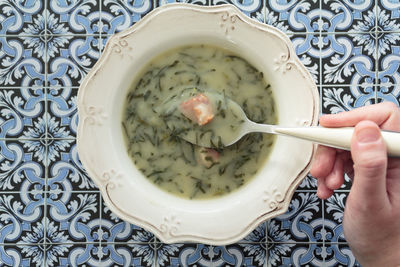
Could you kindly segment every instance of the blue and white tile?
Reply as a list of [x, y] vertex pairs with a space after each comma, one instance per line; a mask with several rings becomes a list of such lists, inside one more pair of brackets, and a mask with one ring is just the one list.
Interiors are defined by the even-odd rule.
[[378, 86], [377, 87], [377, 101], [378, 103], [383, 102], [391, 102], [397, 105], [399, 105], [400, 97], [400, 85], [398, 84], [394, 85], [389, 83], [390, 84], [382, 84]]
[[155, 266], [165, 267], [170, 266], [213, 266], [212, 261], [214, 254], [214, 247], [209, 245], [189, 243], [183, 244], [178, 243], [174, 244], [162, 244], [161, 242], [162, 247], [157, 247], [157, 254]]
[[64, 127], [65, 134], [66, 136], [61, 138], [67, 138], [76, 137], [78, 121], [77, 104], [77, 98], [78, 88], [58, 88], [60, 89], [49, 88], [47, 95], [47, 111], [49, 115], [49, 119], [57, 122], [57, 127]]
[[367, 33], [363, 34], [353, 33], [355, 34], [328, 34], [322, 36], [322, 46], [321, 53], [323, 74], [322, 81], [323, 85], [357, 85], [372, 84], [376, 83], [376, 73], [377, 69], [376, 64], [376, 39], [374, 34]]
[[345, 205], [345, 203], [348, 196], [348, 192], [341, 192], [339, 193], [334, 193], [331, 197], [324, 201], [325, 216], [324, 224], [325, 236], [324, 241], [335, 243], [340, 242], [346, 242], [343, 232], [343, 225], [342, 227]]
[[37, 193], [45, 190], [45, 168], [46, 152], [45, 150], [35, 149], [33, 144], [42, 142], [39, 140], [35, 141], [27, 140], [23, 140], [19, 141], [15, 140], [0, 140], [0, 192], [5, 192], [18, 191], [22, 194], [28, 194], [28, 192]]
[[[101, 26], [100, 17], [100, 12], [99, 1], [95, 0], [72, 1], [64, 0], [52, 1], [54, 0], [48, 0], [47, 5], [49, 15], [48, 20], [48, 29], [50, 34], [62, 34], [66, 35], [77, 34], [99, 34]], [[58, 30], [63, 29], [61, 33], [52, 31], [51, 27]]]
[[[32, 229], [31, 233], [28, 234], [26, 238], [22, 238], [23, 241], [27, 241], [26, 244], [18, 244], [21, 249], [21, 254], [23, 259], [28, 259], [30, 260], [25, 260], [26, 264], [28, 261], [31, 264], [23, 266], [54, 266], [55, 260], [58, 257], [64, 255], [68, 248], [72, 246], [71, 244], [63, 244], [64, 241], [68, 239], [67, 234], [59, 232], [57, 227], [55, 227], [51, 224], [46, 224], [44, 218], [42, 221], [35, 223]], [[50, 244], [49, 242], [54, 242], [54, 244]]]
[[349, 86], [326, 86], [322, 87], [321, 91], [322, 111], [323, 114], [334, 114], [346, 111], [349, 111], [356, 108], [376, 103], [376, 86], [369, 84], [356, 84]]
[[358, 267], [362, 266], [358, 263], [350, 249], [348, 245], [344, 243], [331, 243], [333, 244], [328, 243], [327, 245], [326, 243], [325, 254], [326, 255], [325, 262], [325, 266], [333, 267], [334, 266], [338, 266]]
[[378, 0], [378, 7], [377, 11], [380, 10], [381, 14], [378, 15], [379, 22], [377, 23], [381, 23], [380, 28], [377, 29], [380, 31], [400, 31], [396, 28], [398, 28], [400, 24], [400, 3], [399, 1], [389, 0]]
[[49, 192], [57, 194], [64, 191], [90, 191], [97, 192], [98, 188], [84, 168], [79, 158], [76, 142], [74, 139], [56, 139], [52, 140], [49, 140], [48, 149], [49, 166], [48, 167], [48, 179], [47, 183], [49, 188]]
[[10, 138], [35, 139], [44, 138], [43, 134], [45, 133], [46, 127], [44, 118], [45, 110], [45, 89], [31, 89], [27, 88], [19, 89], [4, 88], [0, 90], [0, 138]]
[[286, 243], [301, 242], [322, 242], [323, 232], [322, 205], [322, 201], [317, 197], [316, 192], [295, 192], [291, 201], [287, 212], [268, 221], [267, 226], [267, 237], [269, 242], [282, 242]]
[[153, 0], [128, 1], [128, 0], [121, 1], [117, 0], [102, 1], [101, 14], [101, 30], [100, 28], [102, 34], [113, 34], [119, 32], [128, 28], [138, 21], [142, 18], [153, 9]]
[[320, 74], [321, 68], [320, 63], [321, 51], [320, 51], [322, 43], [321, 37], [319, 35], [311, 34], [296, 34], [290, 36], [291, 41], [296, 54], [302, 63], [307, 69], [311, 75], [313, 79], [316, 84], [320, 84]]
[[11, 266], [9, 267], [20, 266], [38, 267], [47, 266], [54, 266], [52, 260], [46, 260], [46, 250], [44, 245], [30, 244], [20, 246], [22, 245], [10, 245], [0, 246], [0, 266]]
[[48, 71], [47, 76], [49, 84], [52, 88], [61, 87], [78, 87], [81, 83], [86, 75], [91, 69], [97, 61], [100, 55], [100, 43], [99, 45], [100, 38], [97, 36], [59, 36], [58, 45], [52, 43], [53, 39], [48, 42]]
[[320, 23], [321, 31], [333, 33], [334, 32], [370, 32], [375, 31], [374, 25], [375, 23], [375, 0], [354, 1], [348, 0], [341, 1], [323, 0], [321, 8], [321, 21]]
[[237, 243], [262, 243], [266, 242], [266, 237], [267, 239], [266, 232], [266, 222], [262, 222], [249, 234]]
[[[33, 28], [36, 21], [40, 21], [41, 17], [44, 12], [45, 5], [44, 1], [0, 1], [0, 35], [23, 35], [32, 28]], [[42, 32], [38, 32], [39, 34]]]
[[37, 191], [30, 192], [10, 193], [0, 193], [0, 244], [17, 244], [22, 247], [26, 244], [34, 243], [38, 244], [44, 242], [43, 228], [44, 212], [44, 196], [43, 192]]
[[317, 180], [309, 174], [303, 179], [303, 180], [298, 187], [297, 190], [310, 190], [314, 191], [317, 190]]
[[[396, 33], [378, 33], [379, 38], [378, 59], [378, 81], [381, 86], [389, 87], [392, 85], [396, 85], [400, 84], [400, 30]], [[381, 88], [384, 90], [386, 88]]]
[[210, 1], [212, 0], [156, 0], [156, 7], [157, 7], [168, 4], [173, 3], [183, 3], [194, 4], [199, 5], [206, 6], [210, 5]]
[[101, 241], [111, 243], [119, 242], [142, 243], [154, 243], [156, 239], [152, 233], [145, 230], [144, 229], [129, 223], [121, 219], [109, 209], [102, 198], [101, 215], [101, 226], [102, 232]]
[[152, 244], [144, 243], [137, 244], [127, 243], [102, 243], [102, 261], [96, 266], [139, 266], [146, 267], [157, 266], [161, 265], [155, 265], [155, 258], [156, 256], [155, 249]]
[[314, 243], [279, 243], [275, 244], [271, 244], [267, 247], [269, 248], [268, 253], [269, 253], [268, 258], [267, 267], [305, 266], [324, 266], [324, 248], [322, 244]]
[[319, 0], [301, 1], [290, 1], [270, 0], [266, 0], [266, 23], [276, 26], [282, 30], [287, 33], [317, 33], [319, 30], [319, 21], [320, 17]]
[[43, 265], [46, 266], [88, 266], [92, 267], [103, 266], [112, 266], [110, 265], [101, 265], [102, 262], [101, 259], [103, 257], [102, 248], [99, 243], [75, 243], [73, 244], [62, 244], [62, 247], [53, 245], [47, 246], [47, 250], [51, 249], [55, 246], [57, 248], [49, 260], [47, 260], [47, 265]]
[[225, 246], [221, 246], [213, 247], [212, 254], [213, 255], [212, 260], [213, 266], [219, 267], [232, 266], [232, 267], [237, 266], [264, 266], [266, 261], [266, 254], [267, 252], [265, 243], [247, 243], [243, 244], [239, 243], [240, 244], [236, 244]]
[[243, 0], [245, 1], [237, 0], [211, 0], [211, 5], [231, 4], [235, 6], [241, 10], [244, 14], [261, 22], [264, 22], [264, 9], [263, 0]]
[[0, 36], [0, 87], [33, 87], [40, 88], [45, 85], [45, 60], [46, 56], [45, 49], [45, 38], [37, 36], [24, 36], [18, 37], [4, 36]]
[[84, 243], [91, 242], [99, 242], [102, 234], [100, 223], [100, 197], [99, 193], [85, 192], [80, 193], [62, 192], [57, 192], [53, 191], [48, 194], [46, 206], [47, 212], [47, 228], [57, 229], [57, 235], [66, 237], [59, 243], [73, 243], [80, 242]]
[[267, 266], [290, 266], [288, 265], [283, 265], [283, 262], [290, 262], [290, 257], [292, 248], [295, 247], [296, 243], [273, 243], [268, 240], [269, 241], [267, 245], [267, 259], [266, 257]]
[[337, 192], [349, 192], [351, 188], [353, 183], [352, 178], [350, 178], [346, 173], [344, 176], [344, 182], [340, 188], [339, 188]]

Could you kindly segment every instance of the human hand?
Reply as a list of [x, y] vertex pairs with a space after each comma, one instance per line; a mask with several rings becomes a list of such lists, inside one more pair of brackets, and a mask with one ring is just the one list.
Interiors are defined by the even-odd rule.
[[311, 168], [311, 174], [318, 179], [318, 196], [323, 199], [330, 197], [335, 189], [339, 189], [344, 182], [344, 172], [354, 181], [346, 202], [343, 223], [344, 234], [354, 255], [363, 267], [374, 266], [400, 266], [400, 158], [388, 158], [385, 144], [378, 128], [400, 132], [400, 109], [392, 103], [381, 103], [333, 115], [328, 115], [320, 117], [320, 125], [326, 127], [338, 127], [355, 126], [354, 132], [351, 143], [351, 152], [343, 151], [322, 146], [318, 148], [315, 159]]

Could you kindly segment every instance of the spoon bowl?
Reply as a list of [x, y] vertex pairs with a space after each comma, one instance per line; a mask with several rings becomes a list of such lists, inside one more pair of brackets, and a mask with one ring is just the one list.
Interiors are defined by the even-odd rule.
[[[162, 118], [173, 134], [191, 143], [202, 147], [215, 148], [221, 149], [221, 148], [232, 145], [240, 140], [244, 135], [255, 132], [285, 135], [344, 150], [350, 150], [350, 144], [354, 129], [353, 127], [334, 128], [314, 127], [284, 127], [273, 125], [256, 123], [248, 119], [244, 111], [240, 105], [222, 93], [211, 90], [205, 90], [194, 88], [183, 89], [181, 94], [176, 95], [167, 100], [161, 109]], [[199, 96], [204, 97], [208, 99], [207, 105], [211, 106], [213, 113], [212, 119], [204, 125], [199, 125], [196, 120], [187, 116], [182, 108], [181, 104], [194, 99]], [[381, 134], [385, 141], [387, 146], [389, 156], [400, 157], [400, 133], [381, 130]]]

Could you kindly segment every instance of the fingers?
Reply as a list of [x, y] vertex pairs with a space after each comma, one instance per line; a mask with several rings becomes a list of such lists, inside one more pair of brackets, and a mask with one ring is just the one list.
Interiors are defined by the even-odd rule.
[[325, 115], [320, 118], [320, 124], [325, 127], [347, 127], [356, 125], [359, 121], [368, 120], [373, 121], [383, 129], [391, 130], [400, 131], [400, 109], [394, 104], [390, 102], [384, 102], [382, 103], [363, 107], [352, 110], [353, 111], [339, 113], [337, 114]]
[[343, 157], [337, 156], [334, 167], [332, 171], [325, 179], [325, 183], [329, 189], [334, 190], [338, 189], [343, 185], [344, 181], [344, 164]]
[[334, 191], [329, 188], [328, 188], [325, 182], [325, 178], [319, 178], [318, 181], [318, 185], [317, 196], [321, 199], [326, 199], [332, 196], [333, 192]]
[[327, 199], [333, 194], [333, 190], [339, 189], [344, 182], [344, 167], [347, 163], [349, 161], [350, 155], [348, 152], [340, 152], [335, 149], [323, 146], [319, 146], [317, 150], [315, 158], [312, 166], [310, 172], [313, 177], [317, 178], [318, 182], [318, 190], [317, 194], [319, 198], [323, 199]]
[[325, 179], [333, 169], [335, 162], [336, 154], [336, 150], [332, 148], [319, 145], [317, 149], [316, 153], [310, 172], [313, 177], [317, 178], [318, 184], [317, 196], [321, 199], [327, 199], [333, 194], [333, 190], [328, 187], [325, 182]]
[[320, 145], [319, 145], [317, 149], [315, 157], [312, 164], [310, 172], [313, 177], [326, 177], [332, 170], [334, 166], [336, 154], [336, 149]]
[[387, 153], [385, 144], [382, 138], [378, 127], [375, 123], [368, 121], [362, 121], [356, 125], [351, 145], [351, 152], [354, 164], [354, 180], [351, 192], [353, 198], [358, 200], [360, 207], [366, 209], [372, 205], [384, 205], [388, 204], [388, 200], [386, 188]]

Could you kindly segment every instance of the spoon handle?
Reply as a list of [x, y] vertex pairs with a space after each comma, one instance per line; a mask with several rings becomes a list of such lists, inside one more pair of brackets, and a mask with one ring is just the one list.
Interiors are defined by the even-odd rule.
[[[328, 146], [342, 149], [346, 150], [350, 150], [350, 144], [354, 129], [353, 127], [334, 128], [316, 127], [280, 127], [278, 126], [273, 129], [275, 133], [277, 133], [295, 137], [311, 141]], [[400, 157], [400, 133], [396, 132], [381, 130], [381, 134], [386, 144], [389, 156]]]

